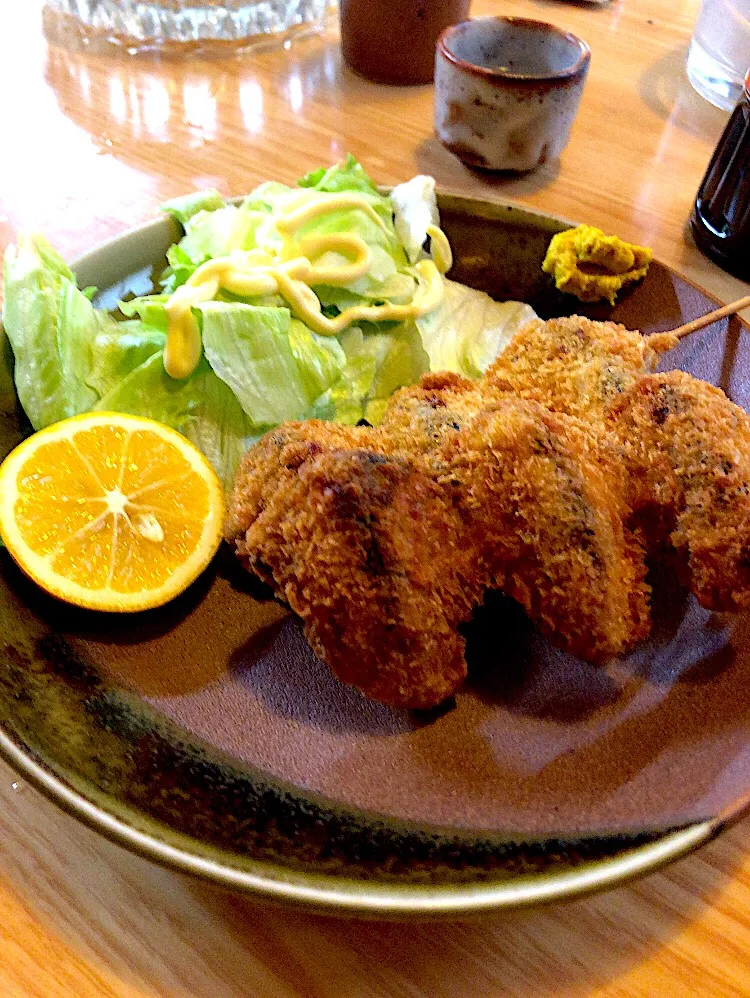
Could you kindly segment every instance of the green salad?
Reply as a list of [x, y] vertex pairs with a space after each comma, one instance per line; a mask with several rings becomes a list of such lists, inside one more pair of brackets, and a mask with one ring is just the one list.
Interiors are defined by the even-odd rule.
[[352, 158], [309, 174], [293, 186], [264, 182], [238, 204], [227, 203], [214, 191], [191, 194], [162, 206], [180, 222], [185, 234], [169, 251], [156, 292], [121, 302], [114, 313], [95, 307], [95, 288], [79, 290], [74, 274], [42, 235], [22, 234], [6, 254], [3, 323], [15, 357], [14, 374], [18, 397], [34, 429], [89, 410], [119, 411], [154, 418], [182, 432], [204, 452], [225, 484], [230, 484], [240, 457], [254, 440], [282, 420], [316, 418], [349, 423], [377, 423], [391, 394], [429, 370], [452, 370], [474, 378], [480, 376], [518, 328], [535, 315], [529, 306], [515, 302], [497, 303], [485, 294], [446, 279], [451, 250], [440, 229], [433, 179], [417, 176], [388, 195], [381, 193], [358, 162]]

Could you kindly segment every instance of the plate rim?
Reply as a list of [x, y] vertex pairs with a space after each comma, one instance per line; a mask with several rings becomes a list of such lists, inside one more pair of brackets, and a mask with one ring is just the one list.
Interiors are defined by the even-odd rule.
[[569, 871], [525, 875], [517, 878], [466, 885], [377, 884], [338, 875], [296, 871], [259, 859], [250, 860], [255, 870], [245, 870], [181, 849], [125, 822], [82, 794], [30, 755], [0, 727], [0, 756], [48, 799], [110, 841], [160, 865], [227, 889], [236, 890], [256, 897], [333, 914], [372, 917], [452, 917], [526, 907], [574, 899], [620, 885], [654, 871], [698, 849], [720, 833], [731, 821], [714, 819], [694, 823], [659, 836], [652, 841], [623, 851], [615, 857], [586, 862]]
[[[623, 884], [690, 854], [750, 812], [750, 795], [718, 815], [655, 835], [650, 842], [621, 850], [612, 857], [586, 862], [572, 869], [524, 875], [510, 879], [497, 878], [470, 884], [383, 884], [334, 874], [294, 870], [262, 859], [248, 858], [253, 870], [243, 869], [171, 844], [126, 822], [69, 784], [0, 726], [0, 757], [54, 804], [109, 840], [153, 862], [221, 888], [240, 891], [260, 899], [334, 915], [373, 918], [438, 918], [467, 916], [570, 900]], [[179, 232], [178, 223], [165, 212], [108, 238], [70, 261], [70, 266], [79, 279], [86, 274], [92, 255], [116, 268], [117, 247], [126, 239], [149, 242], [160, 233]], [[502, 224], [499, 210], [506, 210], [555, 231], [578, 224], [570, 220], [505, 198], [484, 197], [437, 187], [438, 204], [482, 206]], [[661, 264], [718, 306], [721, 300], [671, 265]], [[750, 332], [749, 324], [738, 315], [740, 323]], [[238, 204], [244, 197], [239, 196], [227, 200]]]

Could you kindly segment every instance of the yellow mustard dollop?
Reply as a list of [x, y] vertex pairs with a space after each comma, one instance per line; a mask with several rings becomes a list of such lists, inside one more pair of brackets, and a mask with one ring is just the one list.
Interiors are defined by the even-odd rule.
[[[168, 321], [164, 363], [166, 372], [175, 379], [188, 378], [199, 362], [202, 348], [199, 327], [192, 312], [194, 306], [214, 298], [220, 288], [245, 297], [278, 293], [285, 301], [293, 314], [315, 332], [322, 335], [336, 335], [356, 321], [403, 321], [424, 315], [440, 302], [444, 287], [441, 275], [449, 270], [452, 262], [450, 246], [443, 232], [436, 225], [428, 228], [434, 260], [421, 260], [415, 265], [416, 287], [410, 303], [351, 306], [333, 318], [324, 316], [320, 302], [312, 289], [313, 285], [345, 286], [365, 275], [372, 264], [372, 253], [363, 239], [351, 232], [297, 238], [297, 231], [313, 218], [345, 209], [361, 210], [387, 233], [384, 222], [367, 200], [357, 193], [330, 194], [305, 205], [294, 207], [275, 221], [282, 246], [278, 259], [257, 250], [241, 251], [208, 261], [196, 269], [187, 282], [172, 294], [166, 304]], [[316, 265], [316, 261], [332, 251], [344, 258], [345, 263]]]
[[617, 293], [627, 284], [644, 278], [654, 255], [649, 248], [628, 243], [616, 236], [608, 236], [602, 230], [592, 226], [581, 225], [554, 235], [550, 243], [542, 267], [545, 272], [553, 276], [558, 290], [574, 295], [582, 301], [596, 301], [605, 299], [614, 304]]

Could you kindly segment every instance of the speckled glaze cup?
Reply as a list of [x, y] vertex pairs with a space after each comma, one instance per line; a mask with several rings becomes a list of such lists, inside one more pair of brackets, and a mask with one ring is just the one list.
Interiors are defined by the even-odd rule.
[[567, 143], [579, 105], [590, 61], [590, 49], [582, 39], [547, 23], [516, 17], [487, 17], [462, 22], [446, 29], [438, 39], [435, 75], [435, 130], [442, 143], [469, 165], [492, 170], [528, 171], [559, 156]]

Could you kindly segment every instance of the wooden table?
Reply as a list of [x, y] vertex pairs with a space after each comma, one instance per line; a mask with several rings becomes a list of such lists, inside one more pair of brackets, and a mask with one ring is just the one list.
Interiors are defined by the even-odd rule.
[[[618, 0], [601, 7], [536, 0], [475, 0], [474, 14], [501, 12], [547, 19], [581, 34], [593, 48], [591, 71], [572, 139], [561, 160], [517, 180], [472, 174], [432, 139], [431, 88], [402, 89], [373, 86], [342, 68], [335, 30], [282, 51], [237, 59], [168, 61], [67, 51], [44, 42], [38, 0], [2, 4], [0, 29], [0, 250], [23, 228], [42, 229], [64, 254], [72, 255], [153, 215], [162, 199], [196, 188], [214, 185], [227, 194], [243, 193], [264, 178], [291, 181], [312, 167], [352, 151], [381, 183], [401, 181], [418, 171], [432, 173], [444, 188], [508, 197], [648, 243], [659, 256], [728, 301], [749, 289], [710, 264], [694, 247], [685, 228], [695, 190], [727, 117], [690, 90], [683, 64], [699, 0]], [[127, 854], [65, 816], [0, 764], [0, 996], [15, 996], [200, 996], [377, 996], [592, 995], [650, 996], [750, 994], [750, 822], [745, 821], [698, 854], [636, 884], [562, 907], [449, 924], [364, 923], [291, 913], [221, 894]]]

